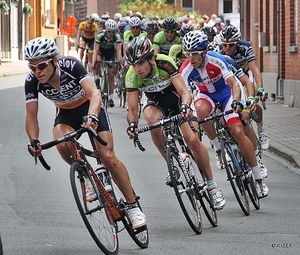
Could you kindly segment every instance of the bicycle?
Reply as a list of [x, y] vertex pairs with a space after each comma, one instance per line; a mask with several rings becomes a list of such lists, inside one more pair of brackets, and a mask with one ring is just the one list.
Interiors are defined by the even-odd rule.
[[[135, 243], [142, 249], [147, 248], [149, 243], [147, 225], [133, 231], [131, 222], [127, 212], [127, 204], [122, 195], [117, 196], [116, 188], [113, 184], [108, 192], [105, 188], [105, 183], [112, 184], [111, 177], [107, 169], [105, 175], [108, 180], [104, 181], [101, 177], [97, 173], [88, 161], [87, 157], [95, 158], [99, 165], [101, 161], [95, 146], [94, 137], [103, 145], [108, 144], [102, 140], [95, 130], [82, 127], [79, 130], [65, 134], [64, 137], [56, 139], [42, 145], [43, 150], [48, 149], [60, 143], [67, 142], [71, 142], [73, 149], [72, 163], [70, 169], [70, 179], [72, 190], [78, 209], [85, 224], [90, 234], [97, 245], [105, 254], [110, 255], [118, 254], [119, 248], [119, 244], [118, 233], [126, 229]], [[82, 134], [87, 132], [92, 148], [91, 150], [86, 148], [77, 140]], [[96, 192], [96, 199], [89, 202], [86, 199], [86, 186], [91, 184]], [[42, 155], [39, 159], [43, 166], [50, 171], [50, 167], [45, 161]], [[136, 202], [142, 211], [139, 201], [139, 196], [135, 196]], [[123, 222], [123, 227], [120, 229], [119, 222]]]
[[125, 82], [126, 70], [123, 68], [119, 70], [116, 75], [116, 92], [119, 99], [119, 106], [123, 108], [125, 108], [126, 102], [126, 97], [127, 95], [125, 86]]
[[[203, 225], [200, 210], [202, 208], [208, 220], [213, 227], [217, 227], [218, 225], [217, 214], [209, 195], [207, 183], [205, 178], [201, 169], [199, 169], [194, 159], [193, 153], [191, 151], [187, 146], [184, 140], [177, 122], [182, 120], [181, 114], [170, 117], [166, 117], [160, 118], [158, 122], [142, 127], [138, 128], [138, 132], [141, 133], [157, 128], [162, 128], [166, 138], [166, 146], [167, 164], [173, 187], [177, 198], [185, 217], [193, 231], [197, 234], [201, 234], [203, 229]], [[140, 150], [145, 151], [145, 149], [142, 145], [138, 137], [134, 137], [134, 145], [137, 145]], [[195, 131], [192, 123], [190, 123], [191, 128]]]
[[[102, 100], [105, 107], [107, 109], [109, 105], [108, 104], [110, 92], [110, 86], [109, 81], [108, 68], [112, 68], [116, 69], [120, 64], [120, 62], [118, 61], [96, 61], [94, 67], [95, 65], [95, 70], [97, 70], [97, 64], [101, 65], [100, 66], [100, 71], [99, 78], [96, 78], [95, 83], [97, 87], [100, 91], [102, 96]], [[94, 72], [94, 77], [96, 77], [96, 75]]]
[[[238, 145], [234, 139], [231, 135], [226, 124], [222, 124], [225, 123], [224, 116], [233, 113], [233, 110], [227, 110], [229, 111], [222, 112], [218, 114], [215, 112], [209, 117], [205, 118], [197, 122], [201, 124], [212, 120], [214, 125], [216, 134], [219, 139], [220, 143], [221, 153], [221, 157], [226, 170], [227, 177], [227, 181], [229, 181], [237, 201], [245, 215], [250, 215], [250, 207], [248, 197], [249, 197], [255, 209], [260, 210], [260, 204], [257, 192], [254, 178], [252, 174], [252, 170], [246, 161]], [[244, 126], [246, 125], [241, 114], [239, 114], [241, 120]], [[220, 105], [218, 103], [216, 108], [220, 109]], [[226, 157], [226, 153], [230, 159], [230, 162]]]

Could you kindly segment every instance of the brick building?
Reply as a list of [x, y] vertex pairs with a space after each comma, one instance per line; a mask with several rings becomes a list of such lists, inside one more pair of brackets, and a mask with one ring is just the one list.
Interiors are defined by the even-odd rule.
[[292, 107], [300, 108], [300, 73], [298, 70], [300, 63], [300, 57], [298, 51], [298, 43], [300, 42], [299, 31], [300, 25], [299, 21], [300, 1], [296, 0], [288, 0], [284, 1], [276, 0], [241, 0], [241, 12], [242, 22], [241, 31], [244, 39], [251, 42], [257, 58], [257, 64], [263, 76], [264, 82], [264, 86], [269, 93], [269, 98], [271, 97], [279, 101]]

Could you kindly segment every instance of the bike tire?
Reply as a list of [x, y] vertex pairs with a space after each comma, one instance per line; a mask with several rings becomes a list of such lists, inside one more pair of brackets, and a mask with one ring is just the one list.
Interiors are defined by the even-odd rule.
[[[238, 162], [237, 161], [235, 156], [233, 155], [228, 143], [224, 143], [223, 139], [222, 141], [221, 139], [220, 145], [222, 158], [226, 171], [228, 180], [230, 183], [235, 196], [238, 203], [240, 207], [246, 216], [250, 215], [250, 207], [246, 192], [246, 187], [245, 189], [244, 183], [242, 179], [242, 175], [240, 174], [241, 170]], [[230, 163], [227, 161], [225, 152], [227, 152], [228, 156], [230, 157], [231, 161]]]
[[143, 98], [143, 92], [141, 91], [139, 91], [140, 94], [139, 95], [138, 110], [138, 116], [140, 119], [142, 111], [143, 107], [142, 96]]
[[199, 195], [200, 202], [202, 206], [202, 208], [208, 220], [213, 227], [217, 227], [218, 225], [217, 211], [214, 208], [208, 192], [206, 180], [198, 166], [194, 160], [192, 156], [190, 156], [191, 158], [191, 165], [189, 166], [189, 170], [191, 175], [194, 182], [195, 189]]
[[[178, 201], [183, 212], [185, 217], [193, 231], [197, 234], [201, 234], [203, 229], [201, 214], [200, 212], [201, 208], [201, 204], [196, 193], [197, 192], [193, 186], [193, 184], [191, 181], [188, 183], [183, 169], [182, 169], [180, 164], [178, 152], [175, 152], [171, 147], [167, 147], [167, 161], [168, 169], [174, 190]], [[173, 170], [175, 166], [179, 172], [179, 177], [175, 177]]]
[[256, 191], [256, 186], [254, 178], [252, 174], [252, 171], [249, 171], [248, 175], [245, 179], [244, 182], [246, 189], [246, 190], [251, 201], [255, 209], [258, 210], [260, 209], [260, 202], [258, 196], [257, 189]]
[[108, 108], [108, 99], [109, 95], [108, 92], [107, 79], [107, 75], [105, 74], [104, 73], [101, 79], [101, 86], [100, 86], [101, 88], [102, 102], [106, 109]]
[[114, 255], [118, 254], [119, 248], [119, 242], [117, 232], [117, 226], [113, 219], [113, 218], [108, 209], [105, 202], [97, 195], [98, 198], [92, 202], [87, 202], [85, 198], [85, 178], [81, 166], [80, 162], [75, 162], [71, 164], [70, 175], [70, 179], [72, 191], [79, 211], [84, 222], [90, 234], [97, 245], [101, 250], [103, 252], [108, 255]]

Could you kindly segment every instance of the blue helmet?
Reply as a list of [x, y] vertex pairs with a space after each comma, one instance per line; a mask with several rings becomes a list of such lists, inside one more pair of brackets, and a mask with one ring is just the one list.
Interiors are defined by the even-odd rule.
[[194, 30], [189, 32], [183, 37], [182, 44], [184, 50], [187, 51], [203, 51], [207, 50], [207, 47], [209, 43], [208, 40], [207, 35], [202, 31], [198, 30]]

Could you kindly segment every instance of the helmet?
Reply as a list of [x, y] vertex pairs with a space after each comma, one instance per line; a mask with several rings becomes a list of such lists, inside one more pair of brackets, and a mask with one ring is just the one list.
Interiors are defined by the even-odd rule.
[[195, 30], [194, 26], [189, 24], [182, 26], [179, 33], [182, 38], [186, 33], [187, 33], [191, 31]]
[[221, 38], [220, 34], [218, 34], [214, 37], [213, 42], [215, 45], [219, 45], [222, 44]]
[[147, 33], [155, 33], [155, 35], [158, 31], [158, 25], [156, 21], [149, 21], [146, 26], [146, 29]]
[[98, 24], [102, 26], [105, 26], [105, 22], [107, 21], [101, 18], [98, 19]]
[[142, 23], [140, 18], [136, 16], [132, 16], [134, 17], [131, 17], [129, 22], [130, 26], [140, 26]]
[[92, 13], [90, 16], [92, 20], [93, 18], [96, 22], [99, 18], [99, 15], [97, 13]]
[[105, 27], [107, 31], [116, 31], [117, 27], [116, 21], [112, 19], [108, 19], [105, 23]]
[[125, 20], [126, 21], [121, 21], [118, 26], [119, 31], [123, 32], [125, 28], [128, 24], [129, 23]]
[[202, 31], [207, 35], [211, 35], [216, 36], [216, 33], [213, 27], [205, 26], [207, 27], [202, 28]]
[[101, 15], [101, 18], [105, 20], [111, 19], [110, 18], [109, 14], [105, 13]]
[[241, 39], [241, 34], [238, 29], [234, 26], [231, 25], [226, 27], [220, 32], [221, 41], [229, 42], [233, 42], [238, 41]]
[[203, 32], [198, 30], [194, 30], [189, 32], [183, 37], [182, 44], [185, 51], [203, 51], [207, 50], [208, 43], [208, 39], [206, 34]]
[[126, 61], [131, 65], [135, 64], [144, 60], [145, 59], [149, 59], [154, 56], [154, 50], [152, 47], [151, 41], [146, 37], [144, 36], [140, 36], [133, 38], [128, 45], [126, 51]]
[[51, 58], [55, 57], [59, 52], [58, 48], [55, 42], [52, 38], [42, 37], [37, 37], [37, 38], [30, 40], [26, 45], [24, 51], [25, 56], [25, 60], [32, 60], [46, 58], [50, 59]]
[[216, 45], [212, 42], [208, 44], [207, 49], [209, 51], [215, 51], [217, 47], [217, 45]]
[[165, 18], [162, 24], [163, 29], [168, 30], [173, 30], [177, 29], [178, 25], [178, 24], [175, 19], [174, 17], [170, 16], [169, 16]]
[[96, 20], [91, 16], [93, 15], [86, 15], [86, 20], [88, 23], [92, 23]]
[[114, 20], [120, 20], [121, 17], [122, 19], [122, 14], [120, 13], [115, 13], [114, 16]]

